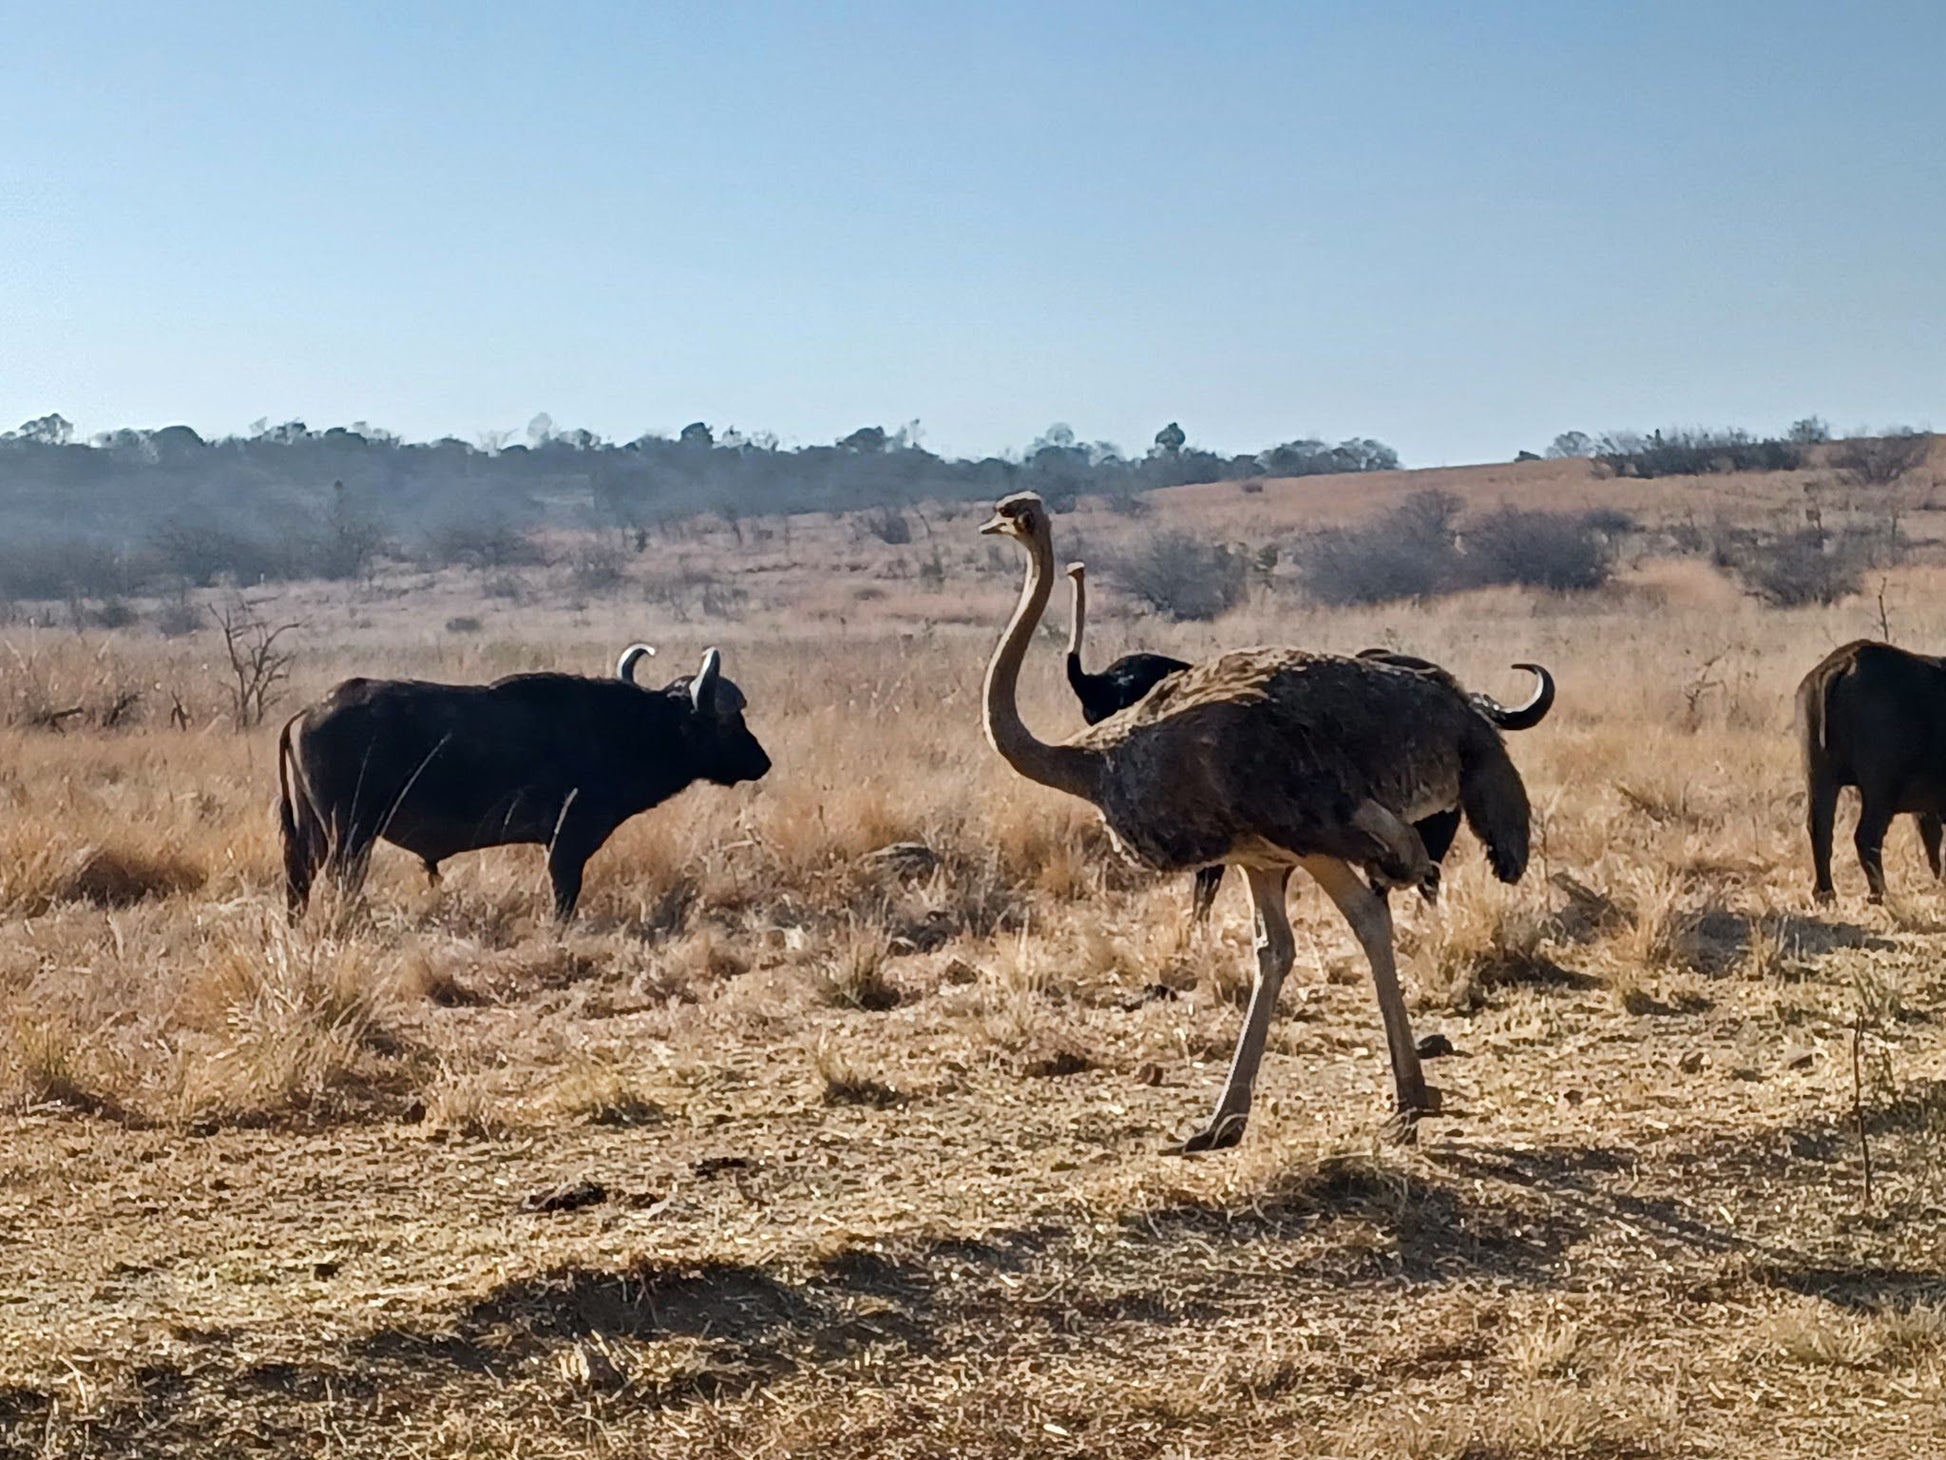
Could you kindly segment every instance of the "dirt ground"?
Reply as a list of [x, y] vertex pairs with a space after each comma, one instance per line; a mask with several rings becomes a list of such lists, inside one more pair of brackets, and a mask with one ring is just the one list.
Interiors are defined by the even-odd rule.
[[[284, 928], [270, 803], [274, 728], [228, 729], [213, 636], [12, 627], [14, 724], [0, 734], [0, 1006], [9, 1104], [0, 1117], [0, 1453], [26, 1455], [1338, 1456], [1438, 1460], [1693, 1456], [1932, 1456], [1946, 1451], [1946, 977], [1937, 958], [1946, 912], [1902, 823], [1888, 853], [1892, 903], [1870, 908], [1844, 843], [1836, 908], [1810, 905], [1789, 688], [1826, 649], [1873, 627], [1876, 600], [1786, 612], [1758, 607], [1701, 561], [1642, 554], [1610, 589], [1576, 598], [1497, 590], [1431, 606], [1326, 613], [1267, 591], [1215, 625], [1161, 625], [1099, 589], [1097, 661], [1136, 643], [1194, 654], [1218, 643], [1401, 644], [1511, 697], [1510, 659], [1541, 658], [1562, 681], [1556, 713], [1509, 743], [1536, 801], [1537, 857], [1519, 889], [1499, 888], [1464, 835], [1439, 906], [1399, 911], [1416, 1031], [1454, 1047], [1426, 1067], [1447, 1108], [1409, 1149], [1380, 1140], [1389, 1083], [1370, 979], [1317, 890], [1293, 887], [1299, 949], [1242, 1147], [1189, 1160], [1164, 1150], [1207, 1114], [1241, 1019], [1251, 953], [1244, 895], [1226, 885], [1210, 929], [1188, 927], [1189, 885], [1121, 867], [1084, 810], [1013, 780], [979, 738], [977, 684], [1020, 569], [942, 511], [925, 537], [894, 549], [827, 521], [672, 539], [601, 590], [538, 569], [513, 598], [452, 574], [283, 591], [265, 611], [303, 623], [287, 707], [353, 669], [473, 678], [539, 663], [598, 672], [630, 638], [657, 638], [671, 676], [716, 641], [778, 768], [758, 787], [696, 789], [634, 823], [596, 860], [576, 927], [554, 931], [531, 850], [459, 858], [437, 890], [384, 851], [363, 902]], [[1156, 519], [1245, 536], [1289, 530], [1317, 484], [1164, 493]], [[146, 686], [148, 711], [125, 727], [34, 728], [21, 693], [88, 701], [118, 682]], [[1946, 642], [1925, 552], [1885, 588], [1900, 642]], [[1051, 638], [1030, 664], [1026, 717], [1047, 735], [1077, 727]], [[673, 572], [742, 573], [751, 597], [732, 615], [669, 597]], [[1086, 511], [1056, 524], [1098, 550], [1154, 525]], [[1514, 467], [1439, 482], [1491, 503]], [[1759, 510], [1792, 511], [1786, 483]]]

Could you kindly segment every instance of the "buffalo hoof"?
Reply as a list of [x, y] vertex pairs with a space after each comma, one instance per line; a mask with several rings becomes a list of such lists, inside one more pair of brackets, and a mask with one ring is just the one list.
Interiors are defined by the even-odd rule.
[[1215, 1117], [1207, 1126], [1191, 1135], [1181, 1142], [1165, 1148], [1168, 1153], [1184, 1156], [1234, 1147], [1240, 1142], [1247, 1124], [1247, 1113], [1230, 1113]]

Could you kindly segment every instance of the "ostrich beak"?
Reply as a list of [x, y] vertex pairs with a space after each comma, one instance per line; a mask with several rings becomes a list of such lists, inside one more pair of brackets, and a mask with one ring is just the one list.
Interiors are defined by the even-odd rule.
[[1008, 532], [1011, 525], [1009, 520], [998, 514], [996, 514], [977, 530], [982, 534], [1000, 534]]

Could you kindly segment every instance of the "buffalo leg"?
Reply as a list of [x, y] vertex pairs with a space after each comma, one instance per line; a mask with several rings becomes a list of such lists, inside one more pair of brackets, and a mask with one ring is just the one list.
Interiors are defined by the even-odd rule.
[[1414, 824], [1419, 834], [1429, 860], [1436, 864], [1443, 862], [1455, 839], [1461, 820], [1461, 810], [1454, 809], [1430, 814]]
[[1214, 900], [1224, 875], [1225, 868], [1223, 863], [1199, 869], [1195, 877], [1192, 906], [1193, 920], [1199, 923], [1207, 923]]
[[306, 908], [319, 864], [324, 858], [312, 828], [301, 824], [285, 832], [283, 850], [286, 877], [287, 913], [293, 923], [299, 919]]
[[330, 876], [336, 893], [342, 902], [347, 902], [359, 892], [365, 880], [373, 847], [378, 835], [377, 829], [354, 816], [341, 819], [334, 817], [327, 834], [323, 865]]
[[1929, 867], [1935, 880], [1941, 879], [1941, 866], [1942, 820], [1938, 813], [1920, 813], [1917, 818], [1921, 838]]
[[548, 847], [547, 868], [554, 899], [554, 913], [557, 922], [566, 923], [573, 918], [582, 889], [585, 865], [605, 838], [590, 835], [586, 830], [567, 825], [562, 827]]
[[1807, 803], [1808, 832], [1811, 845], [1814, 875], [1814, 897], [1820, 904], [1833, 901], [1832, 855], [1835, 814], [1839, 788], [1835, 781], [1820, 775], [1812, 775], [1808, 786]]
[[1882, 861], [1883, 843], [1893, 815], [1886, 799], [1865, 792], [1861, 798], [1861, 808], [1854, 836], [1854, 843], [1868, 883], [1870, 901], [1876, 903], [1884, 901], [1886, 889]]

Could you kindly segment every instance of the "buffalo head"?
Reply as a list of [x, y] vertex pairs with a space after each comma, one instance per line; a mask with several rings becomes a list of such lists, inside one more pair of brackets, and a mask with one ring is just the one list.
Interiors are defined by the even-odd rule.
[[721, 651], [712, 647], [706, 651], [698, 674], [675, 679], [664, 692], [686, 694], [689, 704], [689, 741], [698, 775], [721, 786], [761, 779], [773, 763], [745, 722], [746, 699], [741, 690], [720, 672]]

